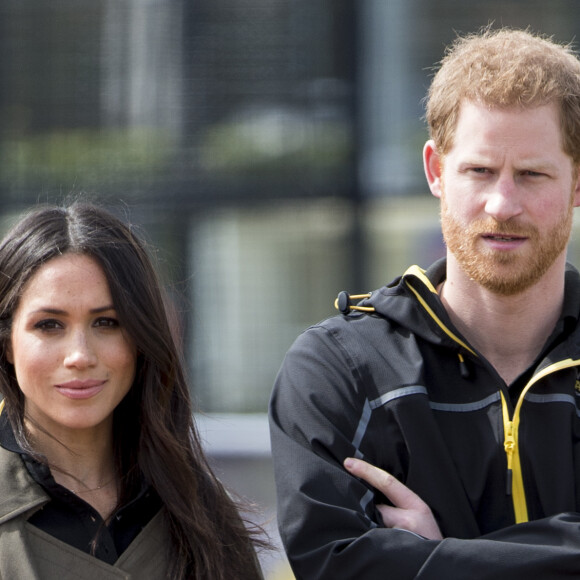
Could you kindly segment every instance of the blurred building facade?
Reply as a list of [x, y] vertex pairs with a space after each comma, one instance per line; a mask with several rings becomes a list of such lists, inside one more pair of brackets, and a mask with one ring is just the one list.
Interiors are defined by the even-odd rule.
[[332, 313], [333, 298], [339, 290], [366, 291], [391, 279], [412, 261], [424, 266], [443, 252], [437, 224], [437, 204], [429, 198], [422, 174], [420, 151], [425, 138], [422, 103], [432, 67], [457, 32], [469, 32], [489, 23], [533, 28], [567, 42], [578, 35], [580, 7], [574, 0], [550, 2], [516, 0], [466, 4], [446, 0], [193, 0], [53, 0], [4, 0], [0, 6], [0, 212], [4, 218], [37, 201], [58, 201], [70, 193], [84, 192], [116, 208], [142, 227], [159, 251], [161, 268], [176, 297], [197, 400], [205, 412], [264, 412], [275, 373], [286, 349], [300, 329]]

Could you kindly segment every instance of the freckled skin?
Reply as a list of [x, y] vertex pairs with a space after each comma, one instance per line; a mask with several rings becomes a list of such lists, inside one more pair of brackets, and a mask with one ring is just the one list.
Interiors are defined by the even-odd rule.
[[[26, 417], [57, 437], [59, 433], [65, 438], [76, 430], [110, 433], [113, 411], [130, 389], [135, 375], [136, 349], [119, 324], [105, 275], [98, 263], [91, 258], [83, 255], [65, 254], [44, 264], [27, 283], [14, 316], [8, 358], [15, 368], [16, 378], [25, 398]], [[83, 381], [94, 385], [95, 395], [72, 399], [60, 385], [76, 384], [70, 381]], [[73, 389], [69, 389], [69, 393], [78, 393]]]

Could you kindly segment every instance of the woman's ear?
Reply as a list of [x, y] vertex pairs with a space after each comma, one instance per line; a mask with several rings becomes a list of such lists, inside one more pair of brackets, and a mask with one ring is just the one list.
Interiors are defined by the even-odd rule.
[[8, 341], [5, 348], [6, 359], [9, 363], [13, 365], [14, 364], [13, 360], [13, 356], [11, 343], [12, 342]]
[[423, 155], [424, 169], [428, 184], [432, 194], [439, 199], [442, 193], [442, 173], [443, 169], [442, 162], [442, 158], [438, 152], [433, 139], [426, 142], [423, 151]]

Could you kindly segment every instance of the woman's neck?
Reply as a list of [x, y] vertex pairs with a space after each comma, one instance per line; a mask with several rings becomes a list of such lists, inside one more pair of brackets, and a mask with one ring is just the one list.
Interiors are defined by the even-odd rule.
[[118, 501], [118, 487], [119, 480], [114, 458], [112, 436], [112, 426], [105, 429], [79, 430], [72, 431], [62, 430], [57, 433], [50, 433], [30, 421], [25, 422], [30, 443], [34, 450], [45, 457], [55, 481], [92, 505], [107, 520]]

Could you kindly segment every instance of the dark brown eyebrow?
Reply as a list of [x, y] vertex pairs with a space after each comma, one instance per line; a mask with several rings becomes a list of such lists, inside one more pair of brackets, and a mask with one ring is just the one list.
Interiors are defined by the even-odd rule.
[[[34, 311], [34, 313], [43, 313], [63, 316], [68, 314], [68, 312], [64, 310], [53, 308], [48, 307], [44, 308], [40, 308]], [[115, 307], [112, 305], [104, 306], [92, 309], [89, 312], [92, 314], [97, 314], [108, 311], [115, 310]]]

